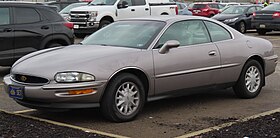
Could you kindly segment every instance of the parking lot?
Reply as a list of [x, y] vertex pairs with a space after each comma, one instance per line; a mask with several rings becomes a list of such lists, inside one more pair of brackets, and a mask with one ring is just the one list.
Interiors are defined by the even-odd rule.
[[[246, 100], [237, 98], [234, 94], [232, 89], [217, 91], [202, 91], [201, 93], [182, 97], [173, 98], [147, 103], [142, 112], [137, 119], [131, 122], [123, 123], [115, 123], [109, 122], [102, 118], [101, 114], [98, 108], [94, 109], [73, 110], [62, 112], [47, 112], [28, 109], [17, 104], [4, 93], [2, 82], [0, 85], [0, 109], [3, 110], [22, 114], [55, 121], [86, 128], [124, 136], [133, 137], [172, 137], [184, 135], [192, 132], [235, 120], [243, 118], [271, 110], [276, 109], [280, 107], [280, 87], [279, 83], [280, 75], [280, 65], [278, 64], [275, 73], [266, 78], [266, 85], [259, 96], [254, 99], [248, 99]], [[261, 37], [266, 39], [273, 43], [276, 54], [280, 56], [280, 32], [273, 32], [263, 36], [258, 36], [255, 31], [251, 31], [245, 35]], [[0, 69], [1, 81], [3, 76], [9, 73], [9, 68], [1, 67]], [[76, 39], [76, 43], [80, 42], [80, 39]]]

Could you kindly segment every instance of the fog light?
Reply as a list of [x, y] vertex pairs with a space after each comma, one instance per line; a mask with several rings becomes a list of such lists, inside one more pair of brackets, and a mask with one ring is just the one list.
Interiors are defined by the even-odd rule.
[[87, 89], [83, 90], [70, 90], [68, 93], [68, 94], [73, 95], [87, 94], [92, 93], [96, 93], [96, 90], [92, 89]]

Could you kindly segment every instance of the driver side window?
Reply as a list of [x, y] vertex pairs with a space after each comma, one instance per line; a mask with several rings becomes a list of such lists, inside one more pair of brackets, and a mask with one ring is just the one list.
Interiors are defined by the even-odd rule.
[[198, 20], [194, 20], [190, 21], [183, 21], [172, 24], [165, 32], [161, 37], [158, 43], [158, 44], [157, 48], [161, 47], [165, 43], [170, 40], [176, 40], [180, 42], [180, 46], [187, 46], [192, 45], [205, 43], [209, 43], [210, 42], [210, 38], [208, 34], [207, 30], [203, 22]]
[[124, 2], [122, 1], [126, 1], [128, 4], [128, 6], [132, 6], [132, 0], [124, 0], [120, 0], [119, 4], [122, 4]]

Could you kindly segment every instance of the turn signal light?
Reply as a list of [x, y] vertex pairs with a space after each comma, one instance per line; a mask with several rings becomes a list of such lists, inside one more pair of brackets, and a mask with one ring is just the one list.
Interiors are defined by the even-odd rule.
[[276, 12], [272, 15], [273, 17], [274, 18], [280, 18], [280, 12]]
[[253, 17], [257, 16], [256, 15], [255, 11], [253, 14]]
[[85, 94], [96, 93], [96, 90], [92, 89], [87, 89], [83, 90], [71, 90], [67, 93], [71, 95], [76, 95]]

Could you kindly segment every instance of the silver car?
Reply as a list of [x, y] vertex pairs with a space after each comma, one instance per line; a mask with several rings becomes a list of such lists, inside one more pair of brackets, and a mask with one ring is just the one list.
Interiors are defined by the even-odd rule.
[[106, 118], [112, 121], [119, 122], [129, 121], [135, 118], [143, 107], [145, 102], [177, 93], [185, 94], [189, 93], [190, 88], [206, 88], [210, 87], [225, 88], [232, 87], [239, 98], [253, 98], [257, 96], [265, 84], [265, 77], [273, 73], [277, 64], [278, 56], [274, 54], [273, 47], [269, 41], [259, 38], [246, 36], [236, 31], [230, 27], [214, 20], [202, 17], [184, 16], [167, 17], [156, 17], [136, 19], [129, 19], [116, 22], [96, 32], [77, 45], [65, 47], [52, 48], [32, 53], [18, 60], [13, 66], [10, 74], [4, 77], [4, 81], [7, 92], [17, 103], [27, 107], [43, 109], [50, 108], [68, 109], [73, 108], [90, 108], [100, 106], [101, 110]]

